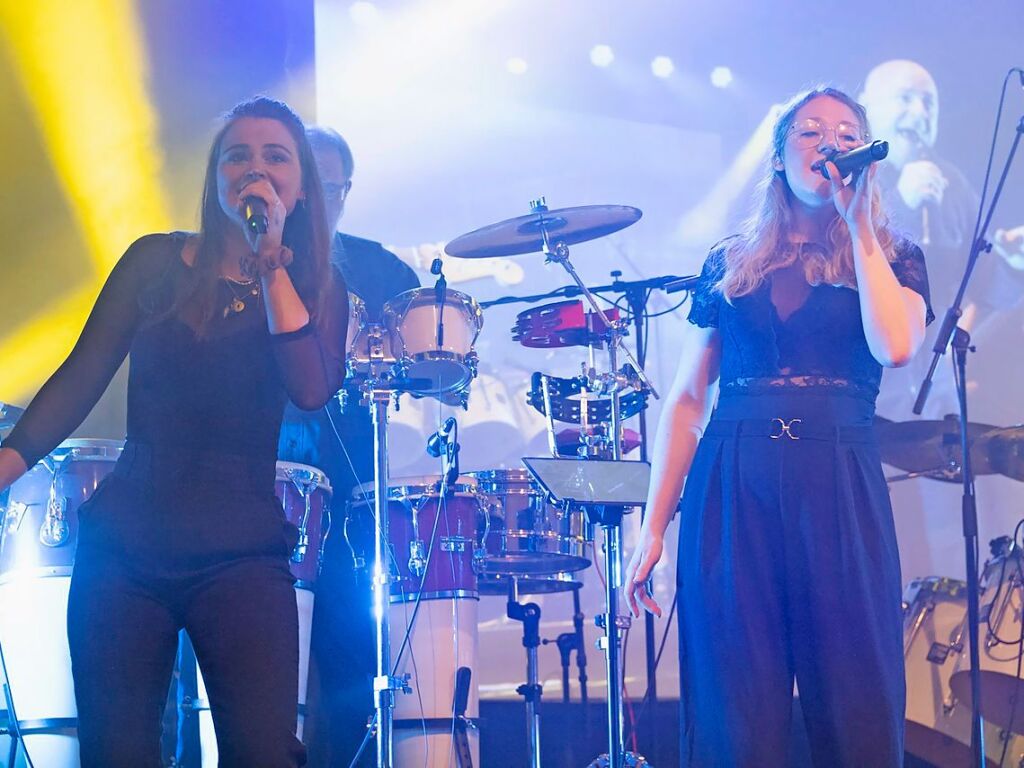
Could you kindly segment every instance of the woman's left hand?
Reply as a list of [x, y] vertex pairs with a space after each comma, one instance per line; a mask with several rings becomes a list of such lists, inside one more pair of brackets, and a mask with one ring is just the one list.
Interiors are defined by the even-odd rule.
[[878, 165], [873, 164], [852, 176], [849, 184], [844, 184], [836, 165], [829, 160], [826, 164], [832, 191], [833, 202], [837, 211], [851, 230], [855, 228], [868, 228], [872, 226], [874, 180]]

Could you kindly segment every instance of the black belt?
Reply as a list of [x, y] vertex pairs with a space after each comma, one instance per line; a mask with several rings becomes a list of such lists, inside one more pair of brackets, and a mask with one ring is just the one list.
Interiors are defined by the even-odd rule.
[[761, 437], [776, 440], [810, 440], [845, 443], [849, 442], [864, 443], [875, 443], [874, 429], [871, 425], [830, 424], [812, 419], [774, 417], [770, 418], [730, 420], [712, 418], [704, 432], [704, 436], [721, 437]]

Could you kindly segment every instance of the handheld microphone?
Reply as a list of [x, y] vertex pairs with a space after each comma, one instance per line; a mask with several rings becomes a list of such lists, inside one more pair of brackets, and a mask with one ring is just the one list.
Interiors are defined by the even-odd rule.
[[427, 442], [426, 451], [430, 456], [436, 457], [440, 457], [444, 451], [444, 447], [447, 445], [449, 436], [451, 432], [455, 427], [456, 421], [455, 417], [448, 417], [439, 429], [431, 435]]
[[820, 172], [826, 179], [830, 178], [825, 162], [831, 162], [835, 164], [842, 179], [865, 168], [870, 164], [883, 159], [888, 155], [889, 145], [887, 141], [881, 140], [876, 140], [870, 143], [845, 152], [834, 152], [828, 157], [818, 160], [811, 166], [812, 170]]
[[260, 235], [264, 234], [268, 231], [269, 221], [267, 213], [267, 204], [263, 199], [253, 195], [249, 195], [243, 199], [244, 207], [244, 216], [248, 227], [251, 232], [256, 235]]

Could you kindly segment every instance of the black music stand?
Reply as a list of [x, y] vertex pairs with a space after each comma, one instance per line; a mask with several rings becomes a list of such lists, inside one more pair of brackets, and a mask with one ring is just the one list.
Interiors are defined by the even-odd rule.
[[620, 654], [621, 650], [620, 631], [630, 628], [630, 616], [618, 614], [619, 591], [622, 585], [621, 522], [626, 509], [644, 506], [650, 482], [650, 463], [635, 461], [587, 459], [566, 459], [523, 457], [523, 463], [543, 489], [556, 503], [584, 509], [591, 523], [602, 526], [605, 537], [604, 559], [606, 612], [594, 618], [597, 624], [605, 633], [599, 644], [605, 652], [608, 696], [608, 748], [607, 763], [600, 757], [596, 763], [615, 768], [649, 765], [643, 757], [625, 752], [623, 740], [623, 710]]

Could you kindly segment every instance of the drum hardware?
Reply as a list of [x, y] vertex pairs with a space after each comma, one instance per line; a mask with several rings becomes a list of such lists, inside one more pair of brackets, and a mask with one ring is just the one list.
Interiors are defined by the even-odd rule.
[[[531, 214], [478, 229], [451, 241], [445, 249], [450, 255], [463, 258], [477, 258], [543, 252], [547, 263], [557, 263], [565, 269], [597, 318], [608, 328], [605, 343], [608, 353], [608, 369], [613, 372], [619, 372], [618, 353], [622, 351], [646, 390], [657, 399], [658, 395], [638, 362], [621, 342], [625, 332], [625, 323], [608, 320], [592, 291], [585, 286], [569, 259], [569, 246], [615, 232], [636, 222], [641, 216], [639, 209], [623, 206], [588, 206], [549, 211], [544, 198], [531, 202]], [[619, 663], [619, 644], [617, 635], [607, 646], [606, 663], [609, 685], [609, 760], [612, 768], [623, 768], [626, 758], [622, 737], [622, 708]], [[622, 459], [622, 414], [619, 388], [616, 384], [608, 391], [611, 458], [617, 461]], [[676, 277], [644, 282], [643, 295], [637, 295], [639, 288], [618, 281], [618, 275], [613, 275], [617, 281], [608, 290], [627, 292], [636, 317], [639, 343], [647, 290], [654, 287], [663, 288]], [[601, 526], [606, 530], [606, 557], [621, 558], [621, 531], [617, 520], [609, 520]], [[609, 590], [605, 591], [609, 616], [617, 612], [618, 590], [613, 574], [621, 578], [621, 562], [607, 565]], [[555, 398], [549, 387], [547, 392], [540, 391], [540, 399], [548, 416], [549, 446], [553, 455], [558, 455], [553, 432]], [[653, 678], [654, 660], [653, 620], [646, 620], [648, 676]], [[580, 424], [591, 416], [588, 405], [578, 408]], [[650, 690], [654, 691], [653, 680], [649, 679]], [[641, 435], [647, 435], [642, 422]]]
[[51, 486], [47, 506], [47, 510], [39, 530], [39, 540], [46, 547], [58, 547], [67, 543], [70, 533], [70, 528], [66, 520], [65, 514], [68, 503], [67, 497], [58, 497], [56, 487], [56, 475]]
[[[931, 363], [919, 389], [912, 411], [920, 416], [929, 395], [935, 370], [947, 347], [951, 348], [958, 403], [962, 465], [962, 522], [966, 571], [968, 582], [968, 629], [970, 657], [970, 697], [972, 712], [971, 747], [974, 764], [981, 767], [985, 758], [984, 735], [982, 728], [981, 703], [982, 695], [979, 640], [979, 601], [977, 550], [978, 523], [975, 490], [975, 463], [970, 449], [967, 386], [968, 379], [967, 366], [968, 352], [974, 351], [969, 332], [958, 324], [963, 313], [962, 306], [969, 282], [981, 253], [992, 249], [987, 234], [1007, 177], [1024, 133], [1024, 118], [1020, 118], [1013, 141], [987, 211], [984, 207], [984, 201], [980, 204], [975, 231], [972, 235], [964, 272], [955, 296], [936, 335]], [[988, 161], [993, 159], [994, 145]]]
[[67, 604], [78, 536], [78, 510], [111, 471], [123, 445], [111, 440], [73, 439], [64, 441], [45, 459], [29, 469], [11, 488], [0, 528], [0, 647], [6, 680], [4, 689], [20, 722], [12, 724], [13, 734], [32, 763], [62, 768], [78, 764], [77, 717], [66, 628]]
[[600, 345], [604, 340], [610, 324], [621, 322], [619, 308], [606, 309], [600, 316], [592, 312], [585, 312], [581, 300], [568, 300], [531, 309], [520, 312], [512, 329], [512, 339], [529, 348], [556, 348], [572, 346], [587, 346]]
[[28, 504], [18, 501], [12, 501], [2, 510], [4, 514], [4, 535], [16, 534], [20, 529], [23, 520], [29, 508]]
[[537, 650], [541, 642], [539, 627], [541, 612], [539, 605], [535, 603], [519, 603], [515, 588], [515, 578], [509, 584], [507, 607], [507, 618], [523, 623], [523, 634], [522, 645], [526, 649], [527, 661], [527, 682], [515, 689], [524, 699], [526, 707], [527, 733], [529, 749], [529, 768], [541, 768], [540, 747], [540, 716], [539, 709], [542, 693], [542, 686], [539, 682]]
[[598, 645], [605, 653], [608, 694], [607, 720], [608, 728], [608, 765], [612, 768], [623, 768], [643, 759], [626, 752], [623, 740], [623, 721], [621, 656], [622, 634], [631, 624], [629, 616], [618, 616], [619, 596], [622, 584], [621, 522], [626, 509], [642, 505], [649, 485], [650, 465], [643, 462], [606, 461], [561, 459], [541, 459], [526, 457], [522, 460], [545, 491], [556, 500], [583, 509], [592, 525], [600, 525], [604, 534], [605, 612], [595, 618], [595, 623], [605, 632]]
[[9, 403], [0, 401], [0, 431], [12, 429], [23, 414], [24, 409]]
[[468, 705], [472, 672], [468, 667], [459, 667], [456, 673], [455, 689], [452, 712], [453, 712], [454, 742], [457, 764], [457, 768], [473, 768], [472, 754], [470, 748], [468, 737], [468, 730], [477, 728], [475, 724], [466, 715]]

